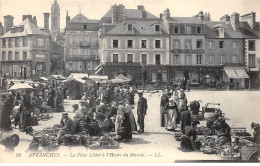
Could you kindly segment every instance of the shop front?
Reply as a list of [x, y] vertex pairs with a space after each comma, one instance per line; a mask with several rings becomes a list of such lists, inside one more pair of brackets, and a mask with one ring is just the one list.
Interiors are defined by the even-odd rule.
[[32, 77], [31, 76], [31, 62], [29, 61], [22, 61], [24, 62], [19, 61], [15, 62], [11, 61], [11, 62], [9, 61], [3, 62], [3, 60], [1, 66], [2, 64], [1, 71], [2, 69], [2, 74], [6, 74], [8, 77], [13, 78], [20, 78], [24, 79]]
[[249, 78], [249, 77], [244, 68], [245, 67], [224, 67], [223, 77], [223, 81], [228, 83], [228, 84], [232, 86], [235, 85], [241, 88], [245, 88], [246, 83], [246, 80], [250, 79]]

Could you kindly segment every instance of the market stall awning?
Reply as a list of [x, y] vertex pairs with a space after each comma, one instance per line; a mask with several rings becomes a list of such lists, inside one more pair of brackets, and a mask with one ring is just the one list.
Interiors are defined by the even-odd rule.
[[230, 78], [240, 79], [245, 78], [249, 78], [249, 77], [246, 72], [245, 69], [236, 67], [226, 67], [228, 68], [224, 68], [224, 70], [226, 73], [229, 79]]

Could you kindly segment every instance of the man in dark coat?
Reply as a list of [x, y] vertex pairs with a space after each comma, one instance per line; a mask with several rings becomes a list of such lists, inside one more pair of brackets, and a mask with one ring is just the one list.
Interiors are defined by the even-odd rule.
[[187, 110], [183, 110], [185, 111], [181, 111], [181, 130], [184, 134], [185, 131], [184, 130], [186, 126], [191, 126], [191, 113]]
[[165, 114], [165, 107], [168, 102], [169, 102], [169, 98], [167, 92], [164, 92], [161, 98], [160, 109], [160, 123], [161, 127], [164, 127], [165, 125], [165, 116], [164, 118]]
[[138, 122], [140, 129], [137, 131], [140, 133], [144, 133], [144, 120], [147, 110], [148, 106], [147, 105], [147, 99], [143, 97], [143, 92], [138, 92], [139, 98], [137, 109], [138, 118]]

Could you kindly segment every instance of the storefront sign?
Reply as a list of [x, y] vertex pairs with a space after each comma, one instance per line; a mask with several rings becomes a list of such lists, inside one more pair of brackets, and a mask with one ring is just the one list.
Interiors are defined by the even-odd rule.
[[206, 51], [202, 50], [198, 49], [199, 50], [184, 49], [174, 49], [170, 51], [173, 53], [180, 53], [189, 54], [194, 53], [198, 54], [202, 54]]
[[42, 55], [36, 54], [36, 61], [39, 62], [45, 62], [45, 55]]
[[111, 62], [107, 62], [106, 65], [107, 66], [138, 66], [142, 65], [138, 62], [129, 63], [125, 62], [121, 62], [115, 63]]

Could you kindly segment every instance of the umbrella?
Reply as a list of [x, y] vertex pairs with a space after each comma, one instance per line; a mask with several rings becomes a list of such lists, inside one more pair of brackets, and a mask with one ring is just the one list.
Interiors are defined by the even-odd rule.
[[9, 90], [13, 90], [24, 89], [33, 89], [33, 87], [26, 83], [18, 83], [20, 84], [16, 84], [12, 86]]
[[131, 81], [132, 80], [128, 78], [121, 74], [119, 76], [114, 79], [112, 79], [112, 82], [115, 83], [123, 83]]

